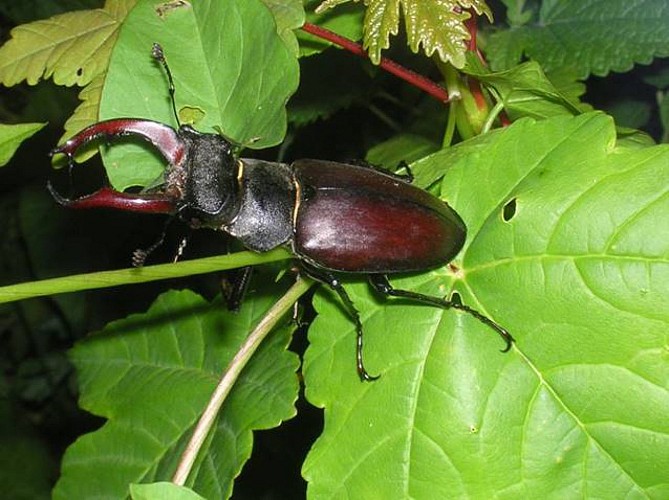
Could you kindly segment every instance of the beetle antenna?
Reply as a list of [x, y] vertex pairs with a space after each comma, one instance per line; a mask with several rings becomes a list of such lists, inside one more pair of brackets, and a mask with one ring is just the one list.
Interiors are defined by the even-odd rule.
[[152, 57], [161, 64], [165, 72], [168, 79], [168, 88], [173, 112], [177, 123], [180, 127], [181, 125], [177, 111], [175, 99], [175, 87], [173, 77], [166, 60], [162, 46], [155, 41], [152, 47]]

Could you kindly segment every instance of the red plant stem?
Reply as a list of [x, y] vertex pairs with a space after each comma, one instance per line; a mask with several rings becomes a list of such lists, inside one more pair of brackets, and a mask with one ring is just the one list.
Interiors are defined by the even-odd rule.
[[465, 21], [466, 28], [470, 34], [470, 41], [469, 39], [467, 50], [472, 51], [476, 51], [478, 54], [477, 43], [477, 20], [473, 14], [471, 14], [471, 17]]
[[[465, 21], [465, 25], [470, 34], [470, 39], [466, 50], [474, 52], [485, 66], [486, 63], [477, 47], [477, 18], [471, 13], [471, 17]], [[479, 110], [483, 110], [488, 107], [479, 82], [470, 78], [469, 81], [469, 89], [474, 99]]]
[[[487, 62], [477, 45], [477, 32], [478, 30], [477, 19], [473, 13], [471, 13], [471, 17], [464, 22], [470, 34], [470, 40], [468, 44], [468, 50], [474, 51], [481, 62], [487, 68]], [[470, 91], [472, 94], [479, 109], [483, 109], [487, 106], [483, 92], [479, 81], [474, 81], [470, 79], [469, 84]], [[502, 111], [499, 116], [500, 121], [502, 126], [505, 127], [511, 123], [505, 111]]]
[[[446, 103], [450, 100], [447, 91], [435, 82], [385, 57], [381, 57], [379, 66], [390, 73], [406, 81], [412, 85], [424, 91], [441, 102]], [[335, 44], [363, 58], [369, 58], [367, 53], [360, 44], [319, 26], [310, 23], [306, 23], [302, 26], [302, 30], [310, 34]]]

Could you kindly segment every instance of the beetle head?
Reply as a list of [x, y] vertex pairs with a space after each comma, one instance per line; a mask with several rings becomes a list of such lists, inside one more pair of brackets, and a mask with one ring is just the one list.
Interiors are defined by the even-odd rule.
[[[187, 124], [179, 128], [179, 135], [186, 145], [186, 156], [181, 173], [177, 167], [174, 174], [184, 176], [179, 182], [183, 182], [183, 192], [181, 197], [180, 210], [185, 217], [193, 219], [204, 226], [219, 227], [221, 223], [227, 223], [235, 216], [239, 208], [237, 170], [237, 161], [233, 152], [233, 146], [228, 140], [217, 134], [200, 133]], [[168, 176], [168, 187], [172, 181]]]

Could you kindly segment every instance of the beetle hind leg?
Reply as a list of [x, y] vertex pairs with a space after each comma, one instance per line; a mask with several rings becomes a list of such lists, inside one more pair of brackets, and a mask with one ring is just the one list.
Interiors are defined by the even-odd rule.
[[514, 339], [510, 333], [500, 325], [478, 311], [467, 306], [457, 301], [448, 300], [418, 293], [406, 290], [396, 289], [389, 283], [387, 276], [380, 274], [369, 274], [369, 281], [372, 287], [379, 293], [389, 296], [405, 298], [411, 300], [446, 309], [452, 308], [466, 312], [494, 330], [504, 341], [506, 345], [502, 352], [507, 352], [511, 349]]
[[346, 311], [355, 324], [356, 332], [356, 368], [361, 381], [369, 382], [379, 379], [379, 375], [374, 376], [369, 374], [365, 368], [363, 358], [363, 328], [359, 313], [340, 280], [331, 274], [309, 267], [302, 265], [307, 274], [318, 281], [328, 284], [339, 296]]

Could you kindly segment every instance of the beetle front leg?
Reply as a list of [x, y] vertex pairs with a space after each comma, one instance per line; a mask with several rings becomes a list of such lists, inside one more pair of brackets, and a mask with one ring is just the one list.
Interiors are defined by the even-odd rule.
[[369, 274], [369, 281], [372, 287], [378, 292], [385, 295], [390, 296], [405, 298], [445, 309], [453, 308], [466, 312], [474, 317], [497, 332], [507, 345], [501, 352], [507, 352], [511, 349], [514, 339], [510, 333], [504, 328], [489, 318], [477, 311], [461, 303], [406, 290], [395, 289], [389, 282], [387, 276], [380, 274]]

